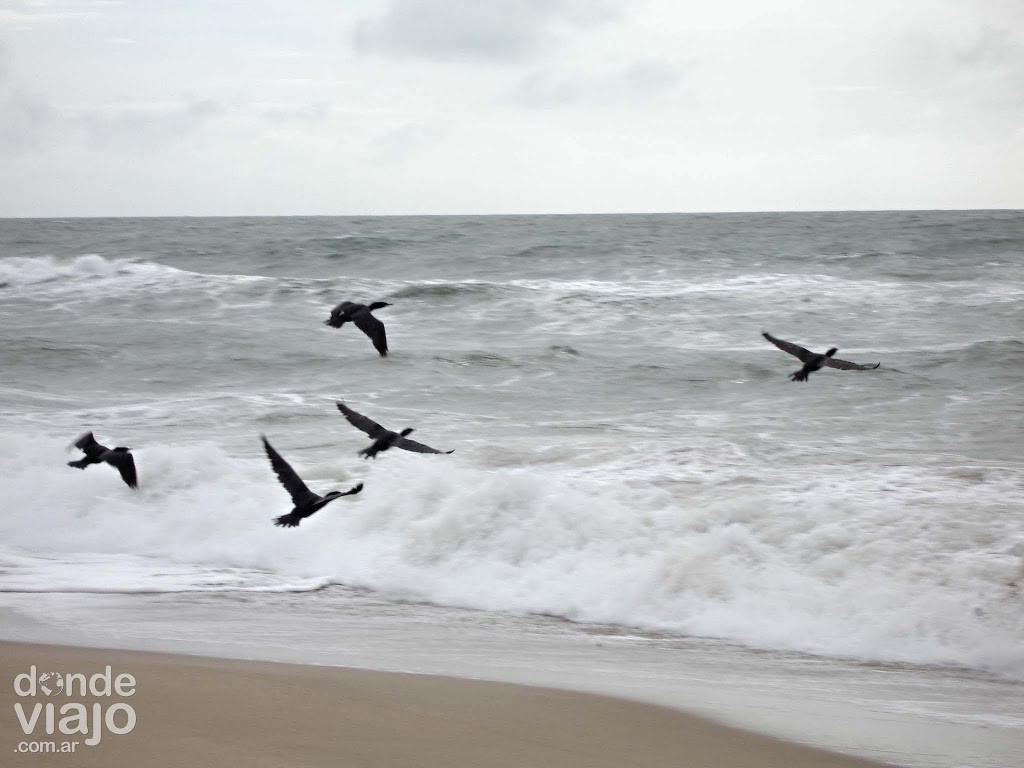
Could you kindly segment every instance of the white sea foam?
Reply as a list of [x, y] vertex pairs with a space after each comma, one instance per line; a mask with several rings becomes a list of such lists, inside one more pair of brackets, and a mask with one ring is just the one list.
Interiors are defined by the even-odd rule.
[[267, 281], [264, 277], [245, 275], [221, 275], [197, 273], [150, 261], [141, 261], [125, 258], [107, 258], [98, 254], [86, 254], [71, 258], [59, 258], [52, 256], [0, 258], [0, 284], [10, 288], [33, 288], [35, 293], [48, 296], [64, 296], [77, 293], [95, 293], [100, 288], [104, 294], [120, 290], [137, 291], [141, 289], [151, 293], [161, 293], [171, 290], [235, 285]]
[[87, 254], [70, 259], [62, 260], [52, 256], [32, 257], [10, 257], [0, 259], [0, 283], [12, 286], [30, 285], [58, 280], [110, 275], [129, 268], [130, 261], [122, 259], [109, 260], [97, 254]]
[[332, 583], [328, 578], [288, 579], [278, 573], [227, 566], [176, 563], [168, 560], [130, 554], [61, 553], [48, 555], [32, 555], [0, 550], [0, 571], [4, 572], [0, 585], [0, 593], [158, 594], [190, 592], [307, 592], [322, 589]]
[[[308, 589], [331, 581], [374, 588], [392, 595], [492, 610], [547, 613], [576, 619], [726, 638], [751, 645], [861, 658], [973, 666], [1024, 679], [1024, 629], [1019, 588], [1024, 542], [1013, 534], [1014, 511], [999, 500], [1021, 490], [1019, 480], [998, 471], [967, 480], [924, 468], [893, 468], [882, 476], [831, 475], [826, 464], [807, 477], [775, 482], [726, 447], [703, 446], [686, 454], [664, 451], [586, 464], [534, 464], [486, 469], [466, 455], [440, 458], [401, 454], [373, 464], [352, 458], [312, 466], [278, 445], [316, 491], [366, 480], [364, 494], [332, 504], [295, 530], [276, 529], [269, 520], [290, 507], [263, 457], [233, 458], [214, 445], [156, 446], [136, 451], [142, 490], [132, 494], [109, 467], [66, 469], [64, 445], [52, 439], [10, 435], [0, 446], [4, 574], [0, 586], [24, 590]], [[985, 519], [963, 516], [969, 506]]]
[[[710, 335], [694, 336], [688, 324], [696, 307], [705, 319], [727, 312], [752, 317], [773, 318], [797, 296], [806, 301], [828, 301], [829, 312], [840, 317], [872, 301], [924, 307], [950, 301], [950, 294], [961, 294], [963, 306], [1020, 301], [1020, 289], [1003, 286], [982, 289], [956, 282], [917, 284], [891, 280], [850, 279], [826, 274], [769, 272], [709, 277], [618, 280], [538, 278], [491, 281], [475, 279], [449, 280], [375, 280], [348, 276], [313, 278], [196, 272], [155, 262], [90, 254], [69, 258], [49, 256], [0, 258], [0, 286], [25, 291], [41, 300], [58, 300], [68, 307], [78, 301], [106, 301], [122, 293], [149, 302], [175, 294], [178, 304], [192, 310], [198, 297], [205, 298], [215, 312], [227, 313], [268, 307], [275, 295], [302, 294], [308, 304], [322, 310], [336, 299], [338, 290], [353, 295], [376, 295], [400, 298], [415, 312], [417, 303], [462, 300], [476, 302], [483, 319], [504, 313], [522, 316], [525, 307], [537, 314], [537, 331], [576, 336], [598, 329], [622, 333], [622, 320], [635, 317], [641, 306], [651, 308], [686, 335], [672, 341], [715, 348], [722, 341]], [[175, 302], [161, 304], [161, 322], [189, 323], [193, 311], [175, 310]], [[938, 298], [936, 288], [947, 289]]]

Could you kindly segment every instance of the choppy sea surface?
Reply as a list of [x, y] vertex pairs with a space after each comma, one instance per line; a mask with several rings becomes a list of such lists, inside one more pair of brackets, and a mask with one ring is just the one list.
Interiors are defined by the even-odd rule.
[[[0, 239], [0, 589], [9, 596], [78, 593], [178, 594], [303, 593], [331, 586], [369, 591], [385, 601], [469, 608], [502, 615], [541, 616], [818, 657], [974, 670], [1011, 683], [1024, 679], [1024, 213], [1012, 211], [681, 215], [1, 220]], [[264, 433], [317, 492], [365, 482], [363, 494], [331, 504], [296, 530], [276, 529], [270, 519], [291, 509], [260, 447]], [[373, 462], [356, 455], [369, 441], [336, 412], [336, 400], [453, 455], [437, 456], [390, 451]], [[111, 467], [68, 468], [68, 443], [88, 429], [103, 443], [133, 448], [141, 489], [131, 493]], [[322, 322], [340, 300], [391, 302], [376, 314], [386, 325], [391, 354], [382, 360], [357, 328], [329, 329]], [[817, 371], [805, 385], [788, 380], [801, 363], [763, 341], [761, 331], [860, 363], [882, 363], [876, 371]]]

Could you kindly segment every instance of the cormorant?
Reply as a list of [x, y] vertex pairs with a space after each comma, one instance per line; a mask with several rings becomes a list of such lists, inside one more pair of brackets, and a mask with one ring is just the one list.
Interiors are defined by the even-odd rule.
[[407, 435], [413, 432], [413, 428], [407, 428], [398, 433], [386, 429], [370, 419], [356, 412], [341, 402], [336, 402], [338, 409], [351, 424], [371, 437], [375, 441], [371, 445], [359, 452], [366, 458], [374, 458], [378, 453], [394, 447], [413, 452], [437, 454], [450, 454], [455, 451], [441, 451], [407, 438]]
[[297, 527], [303, 519], [310, 516], [332, 501], [343, 496], [358, 494], [363, 488], [363, 482], [358, 483], [346, 492], [330, 491], [322, 497], [310, 491], [290, 465], [278, 454], [265, 437], [261, 435], [265, 450], [270, 460], [272, 467], [281, 483], [289, 493], [295, 506], [290, 513], [274, 518], [274, 525], [282, 527]]
[[67, 462], [68, 466], [84, 469], [89, 465], [107, 462], [117, 469], [125, 483], [132, 489], [138, 489], [137, 474], [135, 464], [129, 448], [121, 446], [110, 449], [98, 443], [95, 439], [93, 433], [89, 432], [83, 435], [74, 443], [74, 447], [81, 449], [85, 455], [81, 460]]
[[866, 370], [879, 368], [880, 364], [858, 364], [833, 357], [839, 349], [833, 347], [823, 354], [815, 353], [799, 345], [779, 339], [766, 332], [762, 332], [763, 337], [780, 349], [800, 359], [804, 364], [803, 368], [792, 375], [790, 380], [806, 382], [810, 373], [818, 370], [825, 366], [843, 370]]
[[369, 306], [352, 302], [346, 301], [336, 306], [331, 312], [330, 317], [324, 321], [326, 325], [335, 328], [340, 328], [347, 322], [351, 321], [370, 339], [381, 357], [387, 357], [388, 348], [384, 324], [370, 313], [375, 310], [390, 306], [387, 302], [373, 302]]

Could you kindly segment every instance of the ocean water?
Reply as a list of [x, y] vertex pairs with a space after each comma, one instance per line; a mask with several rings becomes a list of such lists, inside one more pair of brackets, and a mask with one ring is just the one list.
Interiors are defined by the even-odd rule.
[[[0, 220], [0, 589], [12, 600], [67, 593], [168, 594], [207, 602], [218, 595], [303, 593], [335, 585], [389, 601], [478, 609], [494, 616], [546, 617], [825, 658], [971, 669], [1008, 681], [1024, 680], [1024, 213], [977, 212], [358, 218]], [[276, 529], [270, 519], [291, 509], [261, 450], [262, 433], [318, 492], [365, 482], [363, 494], [331, 504], [296, 530]], [[369, 442], [334, 409], [337, 399], [391, 428], [416, 427], [414, 438], [455, 454], [437, 457], [392, 451], [371, 462], [356, 455]], [[89, 429], [104, 443], [133, 448], [141, 489], [131, 493], [110, 467], [68, 468], [68, 443]], [[842, 358], [882, 366], [872, 371], [819, 371], [805, 385], [788, 381], [800, 363], [762, 340], [762, 330], [820, 351], [836, 345]], [[392, 355], [382, 360], [358, 329], [323, 326], [331, 307], [343, 300], [391, 302], [376, 314], [386, 325]]]

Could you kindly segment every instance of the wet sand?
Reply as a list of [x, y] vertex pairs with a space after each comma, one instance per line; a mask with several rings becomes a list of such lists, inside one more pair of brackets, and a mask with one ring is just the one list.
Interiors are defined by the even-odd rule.
[[[548, 688], [425, 675], [64, 646], [0, 643], [3, 687], [0, 748], [13, 760], [5, 765], [116, 768], [159, 766], [238, 766], [296, 768], [327, 766], [454, 768], [502, 767], [619, 768], [626, 766], [703, 766], [719, 768], [865, 768], [879, 764], [732, 728], [668, 708], [612, 698]], [[107, 707], [120, 702], [131, 706], [138, 720], [131, 732], [118, 735], [102, 729], [99, 743], [89, 747], [82, 742], [96, 737], [90, 720], [90, 734], [45, 734], [44, 709], [32, 735], [26, 736], [13, 707], [17, 702], [28, 715], [35, 704], [79, 702]], [[34, 666], [36, 670], [93, 675], [111, 667], [111, 679], [126, 673], [135, 678], [135, 694], [103, 696], [18, 695], [12, 687], [15, 677]], [[80, 741], [73, 754], [17, 753], [22, 742], [35, 741]], [[128, 720], [123, 707], [113, 721], [121, 728]], [[21, 679], [21, 691], [27, 690], [28, 678]]]

